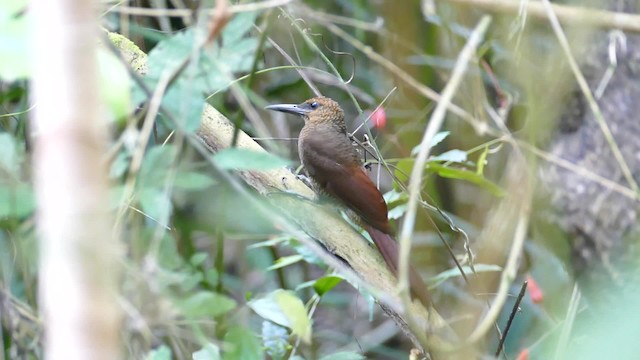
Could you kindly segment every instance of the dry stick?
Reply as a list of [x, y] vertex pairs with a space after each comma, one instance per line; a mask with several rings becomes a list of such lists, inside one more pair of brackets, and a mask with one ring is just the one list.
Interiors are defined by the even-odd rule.
[[409, 185], [409, 199], [405, 216], [405, 220], [401, 229], [399, 240], [400, 253], [399, 258], [399, 282], [398, 286], [401, 298], [405, 306], [410, 303], [410, 299], [408, 281], [411, 238], [414, 229], [422, 178], [423, 169], [429, 154], [432, 138], [439, 130], [443, 124], [447, 109], [462, 79], [468, 64], [481, 41], [491, 21], [490, 16], [484, 16], [472, 32], [467, 43], [459, 55], [450, 80], [446, 86], [429, 122], [420, 145], [420, 150], [417, 156], [411, 175]]
[[554, 359], [558, 359], [562, 358], [565, 353], [573, 327], [578, 310], [581, 298], [581, 293], [577, 284], [574, 284], [573, 290], [563, 328], [559, 338], [554, 357]]
[[110, 231], [109, 188], [107, 165], [102, 159], [108, 148], [108, 128], [102, 117], [103, 100], [95, 90], [99, 88], [97, 48], [99, 29], [94, 2], [80, 0], [64, 1], [41, 0], [30, 2], [29, 12], [34, 18], [29, 24], [33, 36], [29, 38], [33, 53], [32, 59], [33, 72], [30, 97], [37, 104], [33, 119], [36, 130], [33, 164], [34, 182], [37, 204], [36, 228], [39, 242], [38, 306], [45, 334], [42, 355], [49, 360], [114, 359], [120, 356], [121, 310], [117, 304], [120, 250], [118, 240]]
[[496, 297], [485, 317], [476, 327], [466, 341], [469, 344], [479, 341], [495, 322], [507, 298], [510, 285], [517, 274], [517, 268], [518, 260], [522, 252], [528, 226], [531, 196], [528, 192], [525, 197], [527, 204], [520, 207], [519, 219], [515, 231], [513, 244], [508, 257], [507, 262], [502, 273], [500, 282]]
[[[625, 31], [640, 32], [640, 15], [591, 9], [565, 5], [551, 4], [553, 11], [563, 23], [581, 25], [588, 25], [608, 29], [619, 29]], [[520, 13], [520, 9], [523, 4], [523, 1], [505, 0], [449, 0], [450, 3], [454, 3], [470, 5], [476, 8], [499, 13], [514, 14]], [[547, 12], [544, 5], [537, 1], [524, 1], [525, 13], [537, 19], [544, 20], [548, 18]]]
[[[189, 9], [155, 9], [136, 7], [123, 6], [113, 7], [111, 11], [129, 15], [156, 17], [166, 16], [171, 17], [179, 17], [192, 16], [193, 11]], [[235, 13], [257, 11], [285, 5], [293, 1], [294, 0], [272, 0], [270, 1], [265, 1], [258, 3], [250, 3], [234, 5], [230, 6], [228, 9], [230, 13]], [[215, 9], [203, 9], [200, 11], [206, 11], [211, 14], [215, 12]]]
[[[340, 37], [359, 50], [369, 58], [396, 76], [406, 84], [413, 88], [421, 95], [435, 102], [440, 102], [443, 96], [426, 86], [414, 78], [409, 74], [403, 70], [397, 65], [376, 52], [369, 46], [363, 43], [334, 24], [328, 23], [326, 26], [328, 30]], [[466, 121], [477, 129], [475, 118], [470, 114], [460, 107], [450, 102], [445, 105], [449, 111]]]
[[[622, 171], [625, 178], [635, 193], [639, 193], [639, 189], [627, 164], [621, 152], [601, 111], [592, 93], [586, 80], [581, 72], [577, 63], [571, 52], [570, 46], [556, 15], [553, 8], [548, 0], [541, 0], [547, 12], [548, 18], [568, 61], [570, 66], [583, 93], [587, 100], [594, 115], [594, 117], [607, 141], [619, 166]], [[640, 18], [637, 20], [640, 25]]]
[[517, 313], [520, 304], [525, 294], [527, 288], [528, 282], [524, 281], [520, 291], [509, 317], [503, 334], [500, 339], [499, 344], [495, 356], [498, 357], [502, 351], [504, 343], [506, 339], [510, 328], [516, 313]]

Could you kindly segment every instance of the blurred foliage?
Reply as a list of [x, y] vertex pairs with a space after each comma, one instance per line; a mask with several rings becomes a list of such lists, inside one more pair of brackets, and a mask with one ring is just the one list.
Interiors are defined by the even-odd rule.
[[[116, 9], [125, 3], [103, 3], [103, 26], [123, 33], [149, 54], [147, 74], [139, 85], [124, 73], [112, 53], [100, 57], [103, 87], [109, 108], [104, 111], [113, 135], [109, 156], [112, 204], [125, 252], [122, 307], [126, 317], [123, 327], [123, 357], [141, 359], [322, 359], [407, 358], [411, 343], [395, 328], [385, 327], [387, 319], [372, 303], [369, 294], [359, 293], [303, 246], [262, 217], [210, 168], [209, 160], [223, 170], [264, 170], [291, 165], [297, 154], [293, 138], [302, 124], [259, 112], [268, 139], [244, 116], [272, 102], [300, 102], [314, 94], [296, 71], [301, 67], [322, 92], [343, 103], [353, 131], [366, 119], [358, 110], [372, 111], [382, 103], [386, 116], [386, 127], [370, 130], [392, 173], [383, 172], [375, 159], [369, 162], [386, 195], [391, 219], [402, 219], [408, 198], [405, 186], [417, 155], [418, 144], [434, 104], [348, 40], [331, 31], [329, 25], [337, 25], [426, 86], [440, 90], [475, 22], [477, 13], [439, 2], [438, 13], [422, 14], [419, 1], [306, 1], [286, 8], [236, 13], [217, 40], [207, 43], [208, 18], [125, 16]], [[555, 48], [555, 42], [535, 23], [533, 31], [521, 29], [520, 18], [500, 17], [480, 50], [480, 65], [471, 67], [455, 101], [481, 120], [472, 125], [454, 117], [432, 142], [434, 154], [425, 165], [423, 199], [441, 210], [420, 209], [412, 261], [431, 285], [441, 310], [454, 322], [473, 321], [492, 294], [473, 294], [440, 239], [449, 243], [466, 276], [499, 276], [504, 263], [473, 263], [465, 248], [465, 233], [474, 252], [487, 216], [510, 191], [503, 185], [512, 149], [505, 139], [477, 130], [496, 128], [482, 108], [490, 106], [513, 111], [503, 125], [519, 140], [535, 146], [545, 143], [553, 129], [560, 89], [535, 80], [549, 78], [558, 82], [568, 77], [552, 67], [554, 57], [527, 57], [526, 51]], [[26, 1], [0, 4], [0, 302], [2, 358], [41, 358], [42, 336], [37, 307], [37, 244], [34, 228], [36, 206], [32, 186], [29, 80]], [[521, 305], [504, 347], [509, 359], [525, 352], [533, 358], [547, 359], [559, 348], [582, 359], [607, 357], [597, 343], [633, 333], [631, 328], [614, 325], [640, 322], [624, 317], [634, 313], [632, 301], [615, 305], [618, 322], [582, 321], [573, 335], [568, 309], [573, 305], [579, 319], [588, 302], [576, 300], [566, 235], [544, 221], [548, 205], [542, 196], [536, 201], [522, 263], [510, 293], [516, 295], [524, 278], [535, 279]], [[204, 104], [212, 104], [273, 152], [263, 153], [231, 148], [204, 159], [184, 140], [197, 130]], [[345, 88], [306, 40], [313, 41], [344, 79], [354, 78]], [[492, 354], [499, 338], [492, 332], [477, 353]], [[515, 299], [509, 299], [497, 324], [503, 328]], [[615, 345], [619, 350], [633, 342], [630, 338], [619, 338]], [[496, 253], [507, 254], [511, 239], [505, 241]], [[289, 64], [266, 36], [292, 58]], [[620, 352], [615, 358], [632, 358], [636, 352]], [[152, 113], [154, 95], [159, 105]], [[148, 116], [155, 126], [144, 126]], [[558, 341], [560, 329], [568, 334]]]

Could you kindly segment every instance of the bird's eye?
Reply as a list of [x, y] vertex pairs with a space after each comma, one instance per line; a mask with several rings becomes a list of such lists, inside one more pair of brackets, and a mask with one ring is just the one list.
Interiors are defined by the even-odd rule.
[[311, 103], [310, 106], [313, 110], [314, 109], [318, 107], [318, 103], [314, 101], [314, 102]]

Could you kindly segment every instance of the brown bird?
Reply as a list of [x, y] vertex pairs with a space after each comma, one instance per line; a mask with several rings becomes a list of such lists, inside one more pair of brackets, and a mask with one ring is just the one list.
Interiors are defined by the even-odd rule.
[[[366, 173], [359, 154], [347, 136], [344, 112], [337, 102], [327, 97], [314, 97], [300, 104], [280, 104], [267, 106], [266, 109], [298, 115], [304, 119], [305, 124], [300, 133], [298, 143], [299, 156], [306, 172], [312, 181], [316, 191], [322, 196], [335, 200], [349, 209], [349, 216], [366, 230], [370, 235], [392, 273], [397, 276], [399, 260], [399, 250], [397, 242], [392, 238], [392, 229], [388, 219], [388, 210], [382, 195]], [[410, 284], [412, 296], [418, 298], [427, 308], [432, 303], [427, 288], [418, 273], [411, 266], [410, 271]]]

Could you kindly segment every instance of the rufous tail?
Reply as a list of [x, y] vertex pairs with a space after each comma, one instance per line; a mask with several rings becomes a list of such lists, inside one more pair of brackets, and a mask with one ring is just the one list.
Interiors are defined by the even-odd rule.
[[[366, 226], [366, 229], [370, 235], [373, 241], [379, 250], [384, 260], [391, 271], [397, 278], [399, 263], [399, 248], [398, 244], [391, 235], [385, 233], [370, 226]], [[409, 275], [410, 287], [412, 298], [416, 298], [428, 309], [432, 302], [427, 288], [424, 282], [413, 266], [409, 265]]]

